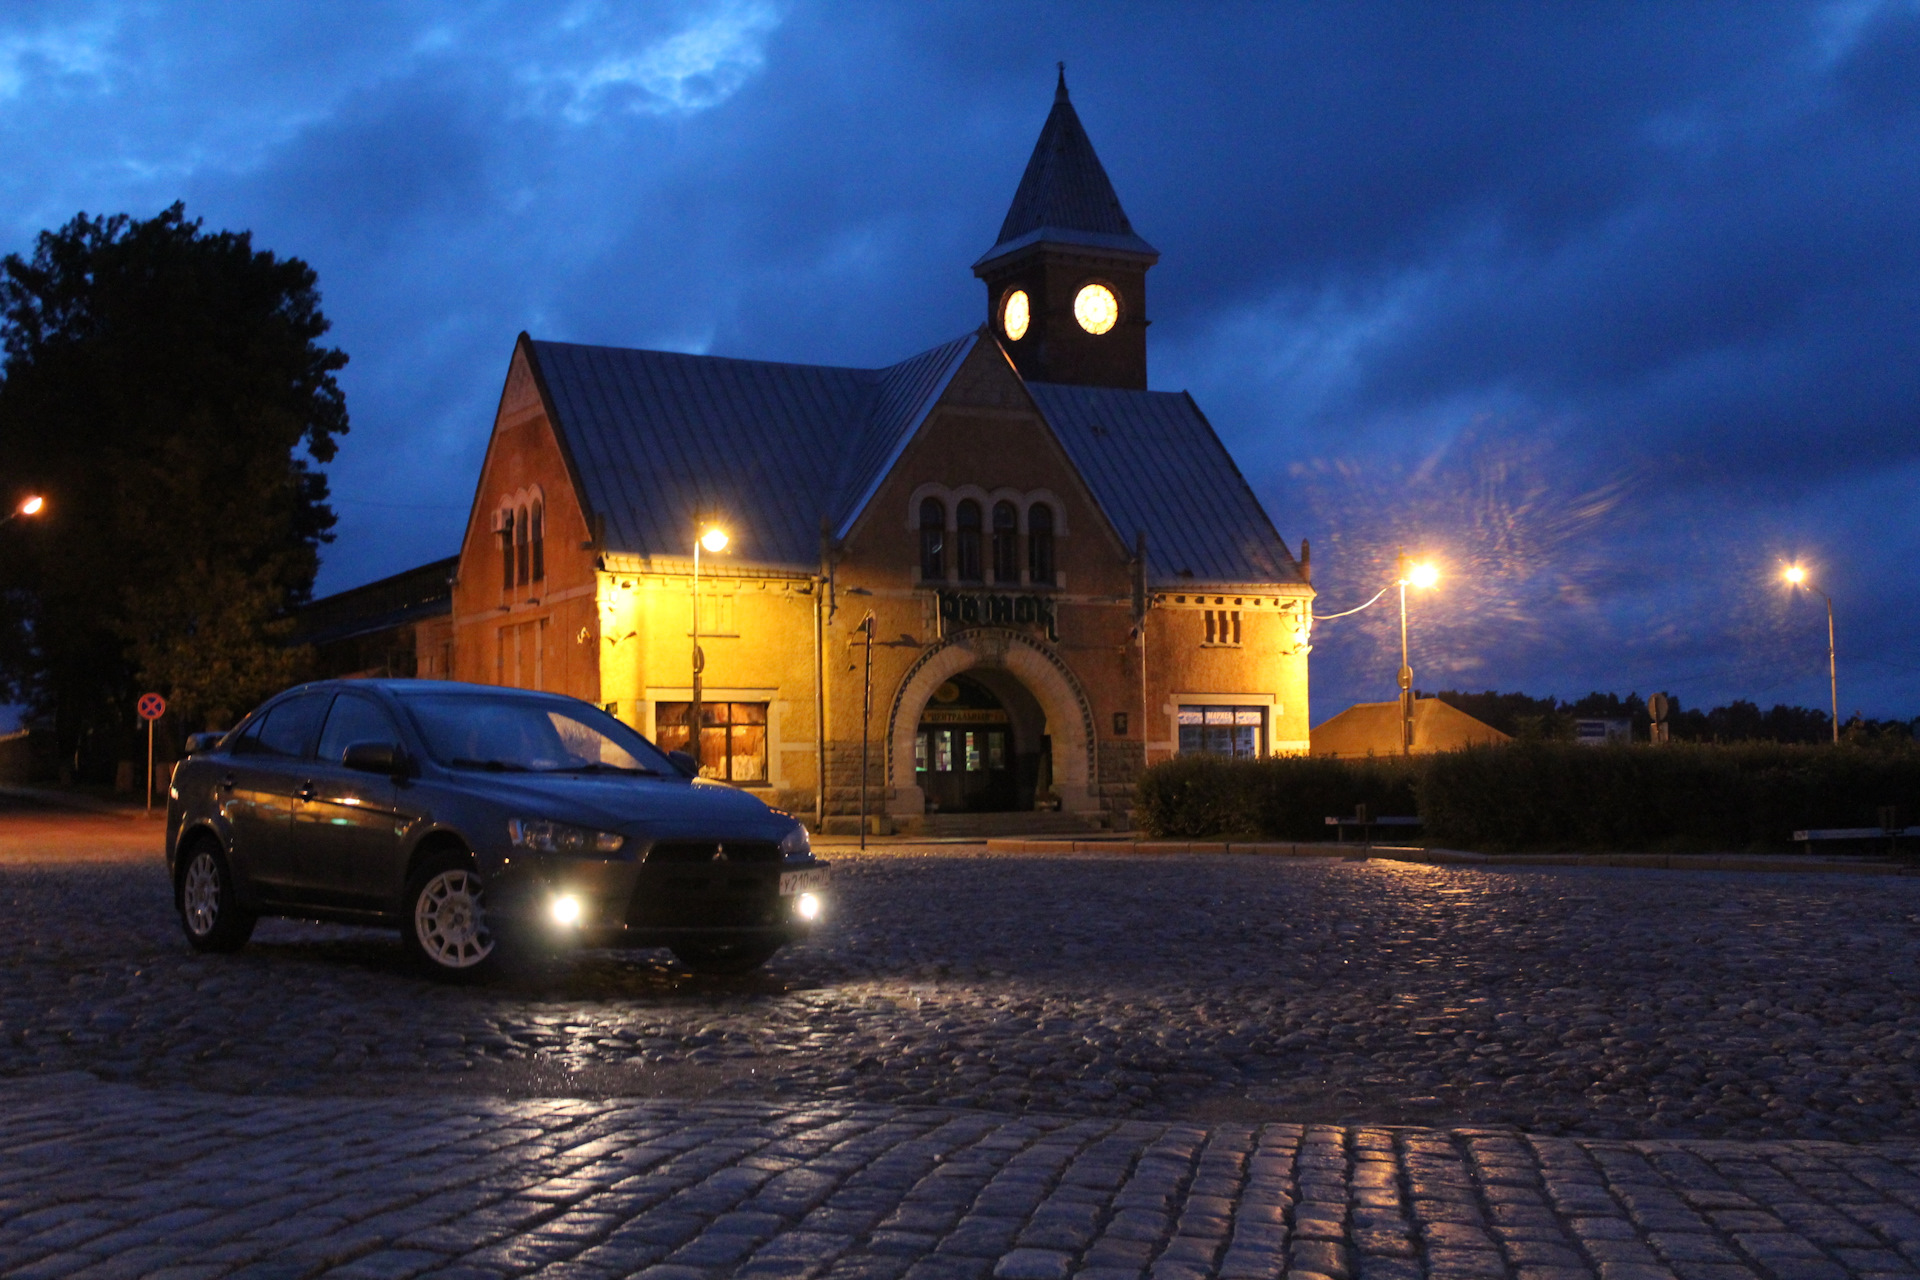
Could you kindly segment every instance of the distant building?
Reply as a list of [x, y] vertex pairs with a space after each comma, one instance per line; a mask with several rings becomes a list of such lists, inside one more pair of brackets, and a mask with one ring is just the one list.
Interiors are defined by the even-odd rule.
[[[972, 268], [986, 285], [987, 325], [883, 369], [811, 366], [517, 339], [452, 586], [452, 668], [456, 678], [563, 691], [601, 704], [666, 747], [692, 750], [706, 776], [760, 789], [782, 807], [847, 816], [857, 806], [865, 662], [861, 620], [872, 615], [871, 812], [910, 830], [938, 815], [1059, 808], [1091, 823], [1118, 820], [1142, 764], [1188, 750], [1257, 755], [1306, 751], [1310, 588], [1302, 570], [1191, 396], [1147, 390], [1145, 277], [1159, 254], [1133, 231], [1062, 83], [996, 243]], [[693, 540], [709, 524], [727, 531], [725, 553], [701, 556], [697, 625], [705, 658], [699, 726], [692, 726]]]
[[311, 602], [296, 613], [293, 643], [311, 645], [314, 651], [315, 675], [321, 678], [448, 678], [452, 659], [452, 577], [458, 559], [447, 558]]
[[[1311, 754], [1315, 756], [1362, 757], [1400, 755], [1402, 734], [1401, 705], [1398, 701], [1356, 704], [1311, 730]], [[1439, 699], [1416, 699], [1413, 708], [1413, 753], [1421, 754], [1510, 741], [1511, 737]]]

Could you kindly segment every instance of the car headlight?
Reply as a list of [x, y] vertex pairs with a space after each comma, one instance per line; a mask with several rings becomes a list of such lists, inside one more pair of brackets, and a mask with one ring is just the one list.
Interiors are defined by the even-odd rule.
[[798, 860], [810, 855], [810, 837], [804, 826], [796, 823], [793, 829], [779, 842], [778, 851], [784, 860]]
[[514, 847], [536, 852], [581, 855], [615, 853], [624, 845], [625, 837], [617, 833], [599, 831], [543, 819], [511, 819], [507, 824], [510, 841]]

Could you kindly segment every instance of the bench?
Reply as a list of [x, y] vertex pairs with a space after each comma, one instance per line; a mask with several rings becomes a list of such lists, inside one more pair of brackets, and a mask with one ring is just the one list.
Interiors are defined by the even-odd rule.
[[1371, 828], [1382, 826], [1415, 827], [1423, 825], [1423, 819], [1416, 816], [1384, 816], [1374, 817], [1362, 812], [1348, 817], [1326, 817], [1325, 824], [1337, 828], [1337, 842], [1344, 843], [1345, 832], [1348, 827], [1365, 828], [1365, 841], [1372, 844]]
[[1920, 826], [1903, 827], [1886, 827], [1816, 829], [1798, 830], [1793, 833], [1793, 840], [1802, 844], [1805, 852], [1810, 854], [1812, 841], [1887, 839], [1891, 851], [1899, 837], [1920, 837]]

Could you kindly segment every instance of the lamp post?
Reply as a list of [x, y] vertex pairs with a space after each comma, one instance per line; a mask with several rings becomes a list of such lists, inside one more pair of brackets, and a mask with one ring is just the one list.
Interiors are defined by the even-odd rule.
[[1398, 674], [1402, 737], [1402, 755], [1410, 755], [1413, 738], [1413, 691], [1409, 652], [1406, 590], [1409, 584], [1424, 589], [1432, 588], [1438, 581], [1438, 569], [1429, 562], [1409, 563], [1403, 551], [1398, 558], [1398, 580], [1400, 612], [1400, 635], [1402, 660]]
[[1830, 595], [1810, 583], [1805, 569], [1796, 563], [1784, 570], [1783, 576], [1786, 582], [1795, 587], [1802, 587], [1821, 596], [1826, 605], [1828, 637], [1828, 656], [1832, 718], [1832, 741], [1837, 745], [1839, 741], [1839, 725], [1837, 693], [1837, 674], [1835, 650], [1835, 633], [1833, 603]]
[[689, 744], [697, 773], [701, 760], [701, 718], [704, 657], [699, 641], [698, 596], [701, 548], [716, 554], [724, 550], [729, 541], [728, 534], [717, 525], [709, 525], [697, 534], [694, 545], [692, 588], [692, 670], [691, 701], [689, 709]]
[[0, 517], [1, 526], [21, 516], [33, 517], [41, 513], [45, 507], [45, 498], [39, 495], [30, 495], [19, 503], [15, 509]]

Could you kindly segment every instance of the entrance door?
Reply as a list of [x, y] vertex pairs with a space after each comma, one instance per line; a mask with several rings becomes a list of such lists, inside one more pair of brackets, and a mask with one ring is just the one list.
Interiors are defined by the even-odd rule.
[[1015, 752], [1010, 716], [991, 692], [965, 677], [957, 677], [939, 689], [921, 717], [916, 744], [916, 777], [926, 797], [929, 812], [1003, 812], [1016, 807]]

